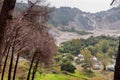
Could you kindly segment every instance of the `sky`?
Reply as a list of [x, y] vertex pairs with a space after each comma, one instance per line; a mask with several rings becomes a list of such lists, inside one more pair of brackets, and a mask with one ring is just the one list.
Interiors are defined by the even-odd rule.
[[[96, 12], [103, 11], [107, 10], [111, 8], [110, 3], [113, 1], [111, 0], [47, 0], [47, 2], [50, 2], [51, 7], [52, 6], [54, 6], [58, 8], [62, 6], [70, 7], [74, 7], [78, 8], [83, 11], [88, 12], [95, 13]], [[26, 0], [23, 0], [24, 2]], [[20, 0], [17, 1], [22, 1]]]
[[83, 11], [95, 13], [96, 12], [107, 10], [111, 8], [110, 4], [112, 0], [49, 0], [49, 2], [50, 2], [52, 6], [54, 6], [58, 7], [63, 6], [76, 7]]

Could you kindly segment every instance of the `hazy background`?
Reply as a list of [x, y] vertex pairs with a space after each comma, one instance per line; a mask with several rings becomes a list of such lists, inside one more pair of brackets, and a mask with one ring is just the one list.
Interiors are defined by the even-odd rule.
[[52, 4], [50, 5], [58, 7], [63, 6], [76, 7], [82, 10], [82, 11], [91, 12], [96, 12], [110, 9], [112, 7], [110, 6], [111, 0], [47, 0]]
[[[111, 8], [110, 4], [111, 2], [111, 0], [47, 0], [47, 2], [50, 2], [51, 6], [54, 6], [58, 8], [61, 6], [71, 7], [75, 7], [78, 8], [83, 11], [95, 13], [96, 12], [107, 10]], [[18, 2], [22, 2], [27, 3], [27, 0], [18, 0]]]

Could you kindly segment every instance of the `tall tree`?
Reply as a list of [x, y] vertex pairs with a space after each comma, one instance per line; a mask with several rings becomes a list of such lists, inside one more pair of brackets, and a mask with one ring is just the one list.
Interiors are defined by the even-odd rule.
[[[120, 37], [119, 39], [119, 43], [117, 56], [116, 61], [114, 74], [114, 80], [120, 80]], [[118, 1], [117, 4], [119, 4], [120, 2], [120, 0], [112, 0], [111, 4], [109, 5], [112, 5], [116, 2], [114, 1]]]
[[120, 38], [119, 40], [119, 44], [117, 57], [116, 62], [114, 75], [114, 80], [120, 80]]
[[[81, 49], [81, 54], [82, 54], [84, 58], [84, 62], [85, 62], [87, 66], [88, 64], [89, 69], [91, 70], [93, 64], [92, 61], [93, 63], [91, 52], [86, 48], [82, 50]], [[87, 67], [88, 66], [83, 67], [86, 69]]]
[[109, 61], [109, 59], [108, 55], [101, 52], [102, 53], [97, 53], [97, 57], [100, 62], [101, 60], [101, 64], [103, 65], [103, 70], [106, 70], [106, 67]]
[[4, 0], [3, 5], [1, 9], [0, 16], [0, 71], [1, 73], [2, 59], [2, 50], [3, 42], [5, 41], [3, 41], [5, 29], [6, 28], [7, 20], [13, 19], [12, 18], [12, 13], [14, 9], [16, 1], [17, 0]]

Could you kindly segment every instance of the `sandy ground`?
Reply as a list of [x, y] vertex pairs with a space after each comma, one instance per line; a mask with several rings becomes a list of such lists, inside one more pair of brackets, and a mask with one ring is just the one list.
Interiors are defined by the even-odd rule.
[[86, 39], [92, 36], [97, 36], [104, 35], [108, 36], [109, 34], [109, 36], [118, 37], [120, 36], [120, 30], [96, 30], [92, 31], [88, 31], [94, 33], [92, 34], [84, 35], [80, 35], [76, 33], [70, 32], [61, 32], [57, 33], [57, 36], [55, 36], [56, 42], [56, 43], [58, 46], [63, 42], [64, 42], [74, 39], [81, 38]]

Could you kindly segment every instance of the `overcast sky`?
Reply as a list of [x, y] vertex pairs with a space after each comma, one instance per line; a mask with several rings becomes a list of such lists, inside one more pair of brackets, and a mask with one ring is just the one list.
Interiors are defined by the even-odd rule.
[[89, 12], [96, 12], [106, 10], [111, 8], [110, 4], [112, 0], [48, 0], [51, 4], [53, 6], [60, 7], [61, 6], [65, 6], [76, 7], [84, 11]]
[[[50, 2], [51, 6], [54, 6], [58, 8], [58, 7], [63, 6], [76, 7], [82, 10], [83, 11], [95, 13], [96, 12], [107, 10], [111, 8], [110, 4], [112, 0], [48, 0], [46, 1]], [[21, 1], [21, 0], [17, 0], [20, 1]], [[23, 0], [24, 1], [26, 0]]]

